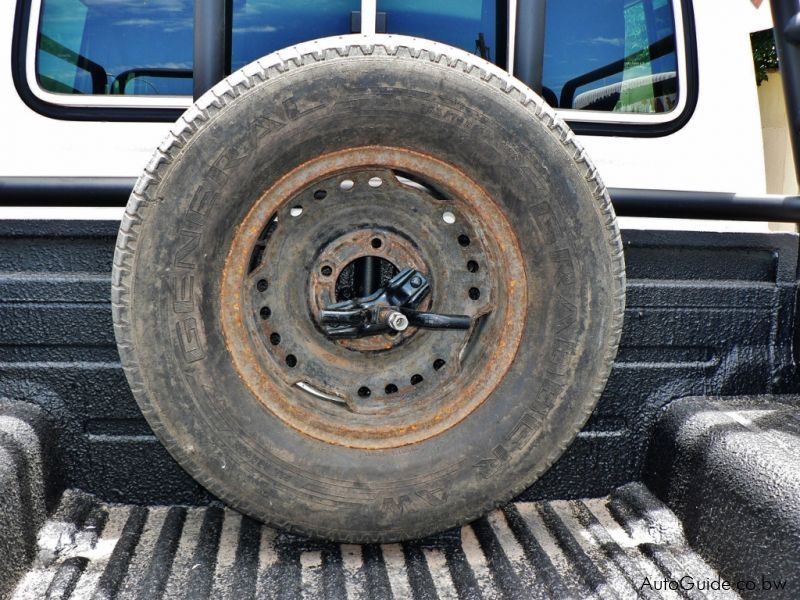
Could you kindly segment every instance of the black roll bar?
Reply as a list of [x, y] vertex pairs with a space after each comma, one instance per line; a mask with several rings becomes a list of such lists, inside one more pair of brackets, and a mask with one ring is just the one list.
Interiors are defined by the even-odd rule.
[[771, 4], [774, 26], [774, 32], [778, 59], [782, 76], [787, 115], [793, 152], [797, 180], [800, 182], [800, 7], [797, 0], [771, 0]]
[[516, 32], [514, 47], [514, 76], [524, 83], [538, 94], [542, 94], [542, 82], [544, 51], [546, 7], [546, 0], [517, 0]]
[[110, 89], [110, 94], [117, 95], [124, 95], [127, 85], [132, 81], [140, 77], [166, 78], [173, 79], [193, 79], [193, 73], [191, 69], [171, 68], [135, 68], [124, 71], [116, 76], [112, 82]]
[[193, 84], [193, 97], [195, 101], [204, 93], [228, 74], [230, 70], [230, 38], [232, 7], [232, 0], [194, 0], [193, 68], [194, 77]]
[[39, 49], [78, 67], [89, 73], [92, 81], [92, 94], [104, 94], [108, 78], [105, 70], [103, 66], [79, 54], [68, 48], [46, 35], [40, 33], [39, 38]]
[[[763, 196], [741, 196], [730, 193], [610, 188], [609, 193], [618, 216], [638, 216], [642, 217], [787, 222], [800, 222], [800, 196], [767, 195]], [[104, 206], [125, 206], [135, 182], [136, 178], [114, 177], [0, 177], [0, 206], [79, 206], [83, 207]]]

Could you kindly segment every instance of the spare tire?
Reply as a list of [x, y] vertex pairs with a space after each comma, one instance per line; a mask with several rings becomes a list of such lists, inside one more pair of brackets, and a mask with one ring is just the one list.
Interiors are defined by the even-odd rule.
[[[296, 532], [341, 541], [362, 542], [400, 540], [422, 536], [472, 520], [523, 491], [561, 455], [588, 418], [606, 382], [617, 347], [624, 309], [624, 268], [620, 238], [608, 194], [575, 136], [541, 99], [502, 70], [469, 53], [428, 41], [398, 36], [349, 36], [305, 43], [258, 60], [220, 82], [187, 110], [155, 153], [131, 195], [117, 241], [113, 277], [114, 328], [127, 378], [145, 417], [173, 457], [213, 494], [250, 516]], [[410, 327], [367, 331], [365, 311], [349, 313], [362, 334], [343, 338], [333, 335], [320, 311], [358, 301], [389, 284], [408, 267], [430, 286], [417, 310], [465, 317], [468, 329]]]

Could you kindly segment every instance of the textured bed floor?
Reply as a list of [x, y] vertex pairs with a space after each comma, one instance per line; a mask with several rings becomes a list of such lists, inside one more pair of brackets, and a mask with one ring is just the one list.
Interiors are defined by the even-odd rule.
[[[631, 484], [604, 498], [564, 501], [513, 503], [463, 528], [411, 543], [358, 546], [322, 543], [275, 531], [226, 508], [206, 507], [105, 505], [77, 492], [68, 492], [38, 535], [38, 557], [12, 595], [14, 599], [65, 598], [89, 599], [144, 598], [369, 598], [679, 598], [678, 592], [656, 590], [665, 580], [691, 576], [695, 582], [718, 579], [716, 572], [687, 546], [678, 519], [641, 485]], [[684, 596], [695, 598], [706, 597], [695, 589]], [[713, 598], [738, 597], [715, 591]]]

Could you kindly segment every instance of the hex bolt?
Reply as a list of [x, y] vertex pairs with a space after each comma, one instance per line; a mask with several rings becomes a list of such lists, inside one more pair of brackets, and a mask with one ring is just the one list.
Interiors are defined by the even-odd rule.
[[422, 281], [420, 277], [416, 276], [410, 280], [411, 287], [418, 288], [422, 285]]
[[409, 322], [406, 316], [399, 312], [393, 312], [389, 314], [387, 319], [387, 323], [392, 329], [396, 331], [401, 332], [407, 329]]

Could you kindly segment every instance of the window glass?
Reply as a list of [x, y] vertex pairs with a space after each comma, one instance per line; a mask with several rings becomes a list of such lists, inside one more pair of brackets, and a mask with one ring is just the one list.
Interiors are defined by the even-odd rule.
[[[57, 93], [89, 94], [192, 95], [193, 0], [43, 0], [37, 50], [36, 71], [39, 84], [45, 90]], [[307, 0], [300, 2], [285, 0], [233, 0], [232, 68], [236, 69], [269, 52], [306, 40], [349, 33], [351, 12], [360, 8], [359, 0]]]
[[543, 74], [543, 95], [551, 105], [562, 108], [629, 113], [658, 113], [673, 110], [678, 100], [678, 83], [674, 20], [670, 0], [558, 0], [548, 2], [546, 23]]
[[270, 52], [305, 41], [329, 36], [347, 34], [351, 31], [350, 25], [351, 13], [360, 9], [360, 0], [234, 0], [232, 47], [232, 68], [235, 70]]
[[497, 56], [496, 49], [496, 0], [378, 0], [378, 11], [386, 13], [386, 24], [387, 32], [421, 37], [445, 43], [479, 55], [494, 62]]
[[58, 93], [103, 94], [190, 95], [192, 90], [191, 72], [192, 62], [193, 0], [43, 0], [37, 51], [36, 70], [39, 85], [46, 90]]
[[[47, 91], [66, 94], [191, 95], [193, 0], [43, 0], [36, 57], [36, 72], [39, 85]], [[350, 33], [352, 12], [360, 10], [360, 0], [233, 0], [231, 65], [234, 70], [272, 51], [307, 40]], [[490, 59], [495, 59], [495, 0], [446, 0], [435, 2], [416, 0], [380, 0], [378, 9], [387, 15], [388, 32], [408, 34], [434, 39], [478, 53]]]

